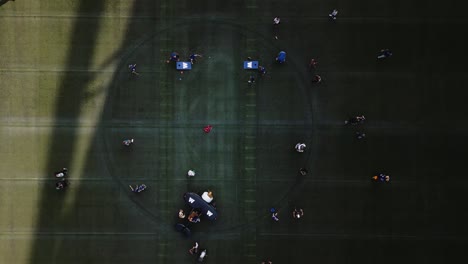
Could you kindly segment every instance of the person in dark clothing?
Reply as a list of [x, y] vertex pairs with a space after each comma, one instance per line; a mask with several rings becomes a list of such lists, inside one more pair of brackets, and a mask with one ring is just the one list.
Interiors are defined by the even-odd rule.
[[345, 121], [345, 124], [350, 124], [354, 125], [358, 124], [362, 124], [366, 119], [363, 115], [359, 116], [352, 117]]
[[374, 175], [372, 178], [373, 181], [378, 182], [389, 182], [390, 180], [390, 176], [382, 173], [378, 174], [380, 175]]
[[377, 57], [379, 59], [384, 59], [389, 57], [393, 55], [391, 51], [388, 49], [382, 49]]
[[263, 75], [262, 76], [266, 74], [266, 68], [262, 66], [259, 66], [258, 69], [259, 74]]
[[68, 187], [69, 184], [67, 180], [63, 178], [62, 179], [56, 182], [56, 190], [63, 190]]
[[189, 58], [191, 62], [191, 64], [194, 64], [196, 62], [197, 58], [201, 58], [203, 56], [199, 54], [194, 54], [196, 53], [192, 54], [189, 56]]
[[167, 63], [180, 61], [179, 60], [179, 54], [176, 52], [172, 52], [169, 59], [165, 62]]
[[122, 144], [125, 146], [129, 146], [133, 144], [134, 143], [134, 139], [126, 139], [122, 141]]
[[299, 172], [302, 176], [306, 176], [308, 172], [308, 170], [304, 168], [300, 168]]

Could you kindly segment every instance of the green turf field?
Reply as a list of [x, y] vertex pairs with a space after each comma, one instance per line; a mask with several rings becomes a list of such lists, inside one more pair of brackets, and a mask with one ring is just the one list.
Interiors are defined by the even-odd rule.
[[[275, 263], [450, 263], [463, 258], [468, 239], [468, 211], [463, 194], [468, 190], [465, 172], [468, 143], [466, 41], [463, 35], [468, 25], [464, 2], [367, 0], [357, 1], [279, 0], [179, 1], [163, 0], [1, 0], [0, 5], [0, 199], [0, 264], [71, 263], [196, 263], [196, 258], [187, 252], [195, 241], [208, 250], [207, 263], [259, 263], [267, 259]], [[180, 208], [187, 209], [182, 197], [185, 192], [201, 192], [213, 189], [219, 219], [190, 225], [193, 235], [187, 239], [173, 229], [176, 223], [188, 223], [176, 217]], [[204, 55], [183, 75], [166, 61], [173, 50], [185, 61], [192, 52]], [[249, 56], [266, 66], [267, 74], [248, 84], [250, 73], [242, 69], [242, 62]], [[70, 187], [64, 192], [56, 191], [53, 173], [63, 167], [69, 168]], [[373, 184], [369, 178], [380, 171], [392, 175], [391, 184]], [[363, 113], [368, 120], [361, 126], [344, 126], [345, 118]], [[394, 55], [384, 61], [375, 59], [381, 48], [390, 48]], [[131, 193], [128, 185], [145, 183], [149, 188], [141, 194]], [[273, 36], [273, 17], [282, 17], [277, 41]], [[281, 49], [288, 53], [286, 64], [276, 64], [275, 57]], [[304, 217], [298, 221], [292, 218], [293, 207], [304, 208]], [[294, 144], [305, 141], [308, 150], [301, 154], [294, 151]], [[271, 207], [278, 208], [280, 221], [275, 223], [268, 212]], [[121, 140], [134, 137], [135, 145], [124, 149]], [[327, 15], [334, 8], [339, 10], [338, 19], [332, 22]], [[307, 66], [312, 57], [320, 62], [313, 72]], [[138, 76], [130, 74], [128, 64], [137, 63]], [[365, 141], [354, 138], [357, 131], [367, 133]], [[323, 77], [320, 84], [311, 83], [314, 73]], [[198, 174], [189, 180], [185, 173], [192, 168]], [[209, 123], [214, 129], [207, 135], [201, 129]], [[310, 172], [303, 178], [297, 172], [302, 166]]]

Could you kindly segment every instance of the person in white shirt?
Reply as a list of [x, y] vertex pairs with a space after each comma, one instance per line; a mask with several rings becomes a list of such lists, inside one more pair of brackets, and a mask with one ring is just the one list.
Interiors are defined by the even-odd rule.
[[205, 249], [203, 250], [202, 250], [199, 256], [198, 261], [201, 262], [202, 262], [207, 255], [207, 250]]
[[297, 143], [295, 147], [296, 151], [300, 153], [304, 152], [306, 147], [306, 144], [304, 143]]
[[334, 20], [336, 20], [336, 15], [337, 17], [338, 11], [336, 9], [332, 9], [334, 10], [329, 14], [329, 17], [333, 19]]

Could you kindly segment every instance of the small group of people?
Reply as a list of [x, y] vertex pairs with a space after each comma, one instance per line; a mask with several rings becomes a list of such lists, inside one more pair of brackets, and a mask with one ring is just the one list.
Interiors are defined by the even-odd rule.
[[[294, 208], [294, 209], [292, 212], [293, 219], [300, 219], [304, 214], [304, 210], [301, 208]], [[275, 222], [279, 221], [278, 212], [276, 208], [272, 207], [270, 210], [272, 220], [277, 221]]]
[[380, 173], [380, 174], [372, 176], [372, 180], [375, 182], [389, 182], [390, 180], [390, 176], [382, 173]]
[[[176, 52], [171, 52], [170, 56], [168, 60], [166, 60], [166, 63], [174, 62], [178, 62], [180, 59], [180, 55]], [[193, 64], [197, 61], [198, 58], [202, 58], [203, 56], [201, 54], [193, 53], [191, 55], [190, 53], [189, 59], [192, 65]]]
[[366, 119], [364, 115], [359, 115], [361, 116], [356, 116], [352, 117], [347, 120], [345, 120], [345, 125], [351, 124], [352, 125], [363, 124]]
[[54, 174], [57, 179], [55, 186], [56, 186], [56, 190], [62, 190], [66, 189], [69, 185], [69, 183], [66, 177], [68, 173], [68, 169], [66, 168], [62, 168], [61, 170], [54, 173]]
[[196, 241], [193, 247], [189, 249], [189, 253], [192, 255], [197, 255], [197, 260], [198, 262], [202, 262], [205, 258], [207, 255], [207, 249], [203, 249], [199, 251], [199, 245]]
[[140, 193], [144, 191], [145, 189], [146, 191], [147, 186], [144, 184], [136, 184], [134, 188], [132, 185], [129, 185], [130, 188], [132, 192], [136, 193]]

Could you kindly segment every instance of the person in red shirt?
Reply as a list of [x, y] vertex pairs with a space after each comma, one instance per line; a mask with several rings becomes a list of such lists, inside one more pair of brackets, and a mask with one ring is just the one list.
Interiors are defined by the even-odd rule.
[[203, 128], [203, 129], [205, 133], [209, 133], [212, 129], [212, 126], [210, 125], [208, 125]]

